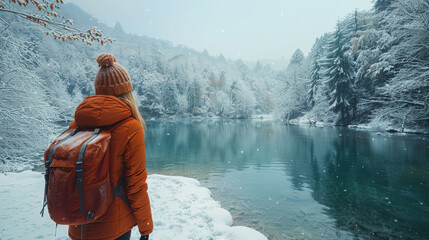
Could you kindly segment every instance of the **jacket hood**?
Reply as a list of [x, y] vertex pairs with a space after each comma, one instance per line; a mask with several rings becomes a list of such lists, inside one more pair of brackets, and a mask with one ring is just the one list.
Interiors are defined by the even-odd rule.
[[97, 127], [108, 126], [116, 123], [122, 120], [132, 116], [132, 113], [130, 107], [118, 98], [114, 96], [108, 95], [91, 95], [84, 99], [84, 100], [77, 108], [75, 112], [75, 120], [76, 124], [80, 127]]

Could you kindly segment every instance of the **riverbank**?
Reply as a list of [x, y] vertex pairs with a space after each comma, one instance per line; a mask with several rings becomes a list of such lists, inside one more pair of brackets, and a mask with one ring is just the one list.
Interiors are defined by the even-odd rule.
[[[209, 190], [200, 186], [199, 182], [195, 179], [175, 176], [149, 175], [147, 179], [154, 223], [154, 231], [151, 235], [152, 240], [161, 239], [212, 239], [221, 240], [246, 239], [263, 240], [268, 239], [257, 231], [243, 226], [232, 226], [233, 221], [230, 213], [221, 207], [219, 203], [212, 198]], [[26, 171], [18, 173], [0, 173], [0, 202], [4, 203], [0, 205], [0, 239], [67, 239], [67, 227], [59, 225], [55, 237], [55, 223], [46, 215], [42, 218], [39, 213], [41, 208], [44, 180], [42, 173], [31, 171]], [[132, 239], [138, 239], [138, 229], [134, 228], [132, 234]]]
[[[345, 126], [352, 129], [363, 130], [375, 132], [397, 133], [402, 134], [422, 134], [429, 135], [429, 131], [424, 129], [414, 128], [407, 128], [401, 129], [400, 127], [396, 127], [387, 122], [372, 122], [374, 123], [351, 125]], [[207, 117], [201, 117], [179, 118], [151, 118], [150, 121], [165, 120], [173, 121], [182, 120], [193, 120], [197, 121], [208, 120], [246, 120], [269, 121], [284, 121], [280, 118], [272, 114], [255, 114], [247, 118], [222, 118], [217, 116]], [[322, 127], [326, 126], [339, 127], [332, 122], [321, 121], [317, 121], [304, 115], [304, 116], [297, 118], [292, 119], [287, 122], [295, 125]]]
[[[397, 133], [404, 134], [422, 134], [429, 135], [429, 132], [423, 129], [414, 129], [406, 128], [402, 129], [397, 127], [391, 126], [387, 123], [368, 123], [370, 124], [365, 124], [349, 125], [346, 127], [353, 129], [370, 131], [375, 132]], [[289, 120], [290, 125], [291, 124], [300, 125], [305, 125], [309, 126], [310, 125], [319, 127], [328, 126], [337, 126], [331, 122], [325, 122], [312, 120], [305, 117], [300, 117], [302, 118], [298, 118]]]

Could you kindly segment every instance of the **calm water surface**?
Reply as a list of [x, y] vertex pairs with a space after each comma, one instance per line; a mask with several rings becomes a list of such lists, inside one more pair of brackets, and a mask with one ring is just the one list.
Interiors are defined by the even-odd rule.
[[429, 239], [429, 139], [424, 136], [380, 135], [370, 132], [330, 127], [319, 128], [288, 125], [274, 121], [236, 120], [191, 120], [171, 121], [148, 121], [148, 132], [146, 136], [147, 165], [149, 174], [155, 173], [186, 176], [198, 179], [203, 186], [210, 189], [214, 198], [233, 215], [234, 225], [244, 225], [258, 230], [271, 239]]

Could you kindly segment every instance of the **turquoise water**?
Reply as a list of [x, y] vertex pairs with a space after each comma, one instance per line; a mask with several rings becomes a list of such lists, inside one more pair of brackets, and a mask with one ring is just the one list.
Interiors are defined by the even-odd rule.
[[344, 128], [326, 127], [321, 128], [289, 125], [275, 121], [235, 120], [191, 120], [171, 121], [148, 121], [148, 131], [146, 138], [147, 165], [149, 174], [155, 173], [186, 176], [198, 179], [203, 186], [210, 189], [214, 198], [233, 215], [235, 225], [244, 225], [258, 230], [271, 239], [429, 239], [429, 139], [425, 136], [412, 136], [381, 134]]

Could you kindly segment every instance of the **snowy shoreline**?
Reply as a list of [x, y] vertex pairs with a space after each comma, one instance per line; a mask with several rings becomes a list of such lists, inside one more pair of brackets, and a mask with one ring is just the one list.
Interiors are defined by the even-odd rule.
[[[259, 232], [251, 228], [240, 226], [232, 226], [232, 217], [230, 213], [221, 207], [220, 203], [213, 199], [210, 192], [207, 188], [201, 187], [199, 182], [195, 179], [177, 176], [149, 175], [147, 180], [148, 184], [154, 222], [154, 231], [151, 235], [151, 239], [184, 239], [207, 239], [226, 240], [243, 239], [266, 240], [267, 238]], [[0, 205], [0, 240], [15, 239], [67, 239], [67, 226], [59, 225], [55, 236], [55, 223], [47, 216], [42, 218], [39, 213], [41, 208], [44, 183], [43, 175], [39, 172], [25, 171], [18, 173], [0, 173], [0, 202], [4, 203]], [[139, 232], [135, 226], [132, 232], [132, 239], [138, 239]]]
[[[371, 124], [359, 124], [357, 125], [349, 125], [344, 127], [352, 129], [367, 131], [376, 132], [382, 132], [396, 134], [418, 134], [429, 135], [429, 132], [422, 129], [415, 129], [405, 128], [403, 132], [401, 132], [401, 129], [386, 125], [378, 126], [371, 126]], [[210, 120], [208, 121], [217, 120], [242, 120], [265, 121], [281, 121], [287, 123], [287, 122], [271, 114], [255, 114], [248, 118], [231, 118], [209, 117], [199, 117], [181, 118], [177, 119], [173, 118], [151, 118], [150, 121], [165, 120], [169, 121], [186, 120], [200, 121], [205, 120]], [[336, 125], [332, 123], [328, 123], [320, 121], [315, 121], [308, 119], [304, 117], [300, 117], [289, 120], [289, 124], [301, 126], [305, 126], [312, 125], [318, 127], [323, 127], [327, 126], [334, 127], [342, 127]]]
[[[396, 134], [418, 134], [429, 135], [429, 132], [425, 131], [421, 129], [411, 129], [405, 128], [403, 132], [399, 129], [393, 127], [387, 126], [379, 127], [381, 126], [375, 127], [371, 126], [368, 124], [359, 124], [357, 125], [351, 125], [345, 126], [346, 128], [373, 132], [380, 132]], [[334, 127], [341, 127], [331, 123], [327, 123], [319, 121], [311, 122], [307, 119], [301, 118], [298, 118], [294, 119], [290, 119], [289, 124], [302, 126], [305, 125], [313, 125], [317, 127], [323, 127], [327, 126]]]

